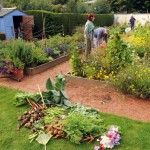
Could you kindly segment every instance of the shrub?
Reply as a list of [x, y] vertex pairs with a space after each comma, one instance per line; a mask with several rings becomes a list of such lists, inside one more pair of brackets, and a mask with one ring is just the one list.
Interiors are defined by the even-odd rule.
[[134, 65], [129, 65], [128, 67], [121, 71], [120, 71], [115, 80], [113, 80], [114, 84], [120, 88], [125, 92], [130, 93], [136, 96], [141, 98], [145, 98], [149, 99], [150, 97], [150, 69], [148, 65], [142, 64], [132, 64]]
[[70, 63], [72, 68], [71, 70], [71, 74], [75, 75], [76, 76], [84, 76], [83, 73], [84, 75], [83, 70], [83, 63], [81, 58], [79, 54], [80, 53], [75, 52], [77, 53], [72, 54], [70, 59]]
[[116, 74], [122, 67], [124, 67], [128, 64], [132, 62], [132, 51], [127, 44], [128, 43], [126, 43], [122, 40], [121, 39], [119, 34], [117, 33], [113, 36], [115, 37], [111, 40], [110, 41], [108, 44], [108, 52], [110, 55], [110, 69], [111, 71], [115, 70]]
[[20, 61], [26, 65], [24, 66], [30, 66], [31, 63], [32, 65], [33, 59], [33, 49], [32, 51], [33, 45], [30, 43], [26, 42], [21, 39], [17, 39], [19, 40], [15, 40], [8, 42], [6, 48], [5, 47], [3, 51], [6, 58], [8, 56], [11, 58], [9, 59], [14, 59], [19, 58]]
[[32, 65], [32, 67], [40, 65], [53, 60], [53, 58], [51, 57], [47, 57], [45, 52], [40, 48], [36, 47], [37, 48], [33, 49], [33, 61], [31, 65], [30, 63], [30, 68]]
[[111, 38], [108, 44], [108, 48], [106, 47], [101, 47], [92, 54], [90, 56], [88, 60], [83, 66], [82, 68], [85, 76], [88, 78], [92, 79], [96, 79], [105, 80], [112, 76], [113, 76], [118, 73], [121, 69], [128, 65], [132, 62], [132, 52], [131, 50], [126, 43], [121, 40], [119, 35], [117, 33], [112, 40]]

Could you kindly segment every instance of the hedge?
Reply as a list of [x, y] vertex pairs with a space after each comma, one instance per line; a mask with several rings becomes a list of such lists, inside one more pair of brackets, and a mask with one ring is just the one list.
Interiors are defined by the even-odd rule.
[[[74, 28], [81, 25], [84, 25], [87, 19], [87, 14], [83, 14], [67, 13], [54, 13], [46, 11], [40, 10], [29, 10], [31, 11], [26, 11], [27, 14], [32, 15], [34, 16], [35, 26], [34, 31], [34, 35], [37, 36], [42, 34], [43, 23], [44, 17], [45, 19], [45, 31], [47, 36], [51, 36], [56, 34], [59, 33], [66, 35], [68, 35], [72, 34]], [[113, 14], [96, 14], [96, 18], [94, 22], [95, 26], [110, 26], [113, 24], [114, 16]]]

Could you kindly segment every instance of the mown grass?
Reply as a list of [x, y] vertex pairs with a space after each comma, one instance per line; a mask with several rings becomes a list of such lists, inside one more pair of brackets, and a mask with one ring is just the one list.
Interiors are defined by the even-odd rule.
[[[13, 103], [15, 94], [19, 92], [19, 91], [3, 87], [0, 87], [0, 150], [44, 150], [44, 147], [35, 141], [31, 143], [29, 142], [28, 137], [29, 133], [31, 132], [27, 129], [23, 128], [19, 131], [16, 130], [16, 127], [18, 123], [19, 123], [17, 119], [19, 115], [20, 115], [26, 110], [31, 108], [28, 106], [19, 107], [15, 107]], [[150, 122], [144, 123], [145, 122], [136, 121], [122, 117], [120, 117], [113, 115], [104, 113], [100, 113], [104, 119], [106, 125], [110, 125], [112, 124], [120, 126], [123, 134], [122, 136], [121, 145], [117, 146], [113, 149], [122, 150], [149, 150], [150, 148]], [[80, 145], [76, 145], [71, 143], [66, 139], [58, 139], [54, 140], [52, 139], [47, 145], [47, 150], [93, 150], [94, 146], [99, 144], [98, 142], [88, 143], [84, 143]], [[141, 113], [143, 112], [138, 112]]]

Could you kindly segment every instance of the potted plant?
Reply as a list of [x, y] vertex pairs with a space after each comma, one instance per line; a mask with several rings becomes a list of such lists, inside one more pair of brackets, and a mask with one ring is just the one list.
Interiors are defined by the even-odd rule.
[[0, 69], [0, 72], [4, 75], [8, 74], [10, 78], [17, 79], [15, 80], [21, 81], [22, 78], [23, 80], [24, 74], [24, 70], [23, 72], [24, 68], [24, 65], [20, 60], [19, 58], [12, 59], [8, 58], [7, 59], [3, 61], [3, 65]]

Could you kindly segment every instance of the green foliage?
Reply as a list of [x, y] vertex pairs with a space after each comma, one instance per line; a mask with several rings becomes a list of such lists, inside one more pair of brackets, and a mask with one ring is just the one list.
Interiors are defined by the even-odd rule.
[[116, 0], [118, 1], [114, 0], [110, 0], [109, 2], [111, 6], [111, 10], [114, 12], [120, 12], [127, 11], [127, 13], [134, 12], [141, 12], [146, 13], [148, 9], [149, 10], [150, 9], [150, 5], [148, 0], [140, 1], [142, 0]]
[[39, 97], [40, 99], [40, 95], [38, 92], [37, 94], [33, 93], [17, 93], [15, 96], [15, 100], [14, 104], [17, 106], [26, 105], [28, 102], [28, 100], [37, 101], [38, 101]]
[[[80, 25], [84, 25], [87, 19], [87, 14], [83, 14], [69, 13], [54, 13], [46, 11], [37, 10], [32, 11], [30, 10], [25, 12], [31, 15], [34, 15], [34, 19], [36, 27], [35, 30], [35, 32], [42, 31], [43, 29], [43, 21], [45, 17], [46, 22], [45, 24], [46, 34], [47, 38], [49, 36], [55, 35], [59, 33], [66, 35], [71, 35], [73, 31], [76, 27]], [[114, 16], [111, 14], [97, 14], [94, 23], [97, 26], [109, 26], [113, 24]]]
[[108, 44], [108, 52], [110, 55], [110, 63], [111, 71], [115, 70], [117, 72], [123, 67], [124, 67], [128, 64], [132, 62], [132, 51], [127, 44], [128, 43], [126, 43], [122, 40], [121, 40], [119, 35], [118, 32], [115, 36], [114, 34], [114, 39], [111, 40]]
[[124, 91], [128, 93], [130, 93], [136, 96], [141, 98], [145, 98], [150, 99], [150, 69], [148, 65], [144, 64], [134, 64], [129, 66], [123, 70], [122, 69], [118, 75], [117, 74], [115, 81], [114, 79], [114, 84], [116, 85]]
[[66, 86], [66, 82], [64, 76], [60, 74], [61, 75], [56, 76], [55, 81], [56, 83], [54, 84], [52, 80], [49, 78], [46, 83], [46, 87], [47, 89], [46, 93], [44, 90], [42, 93], [43, 98], [45, 102], [45, 104], [50, 104], [60, 106], [71, 107], [71, 103], [68, 99], [66, 94], [64, 90]]
[[83, 62], [83, 61], [79, 55], [80, 54], [76, 54], [76, 53], [72, 55], [70, 60], [72, 69], [71, 71], [72, 73], [73, 74], [77, 76], [84, 76], [90, 79], [97, 79], [104, 80], [116, 74], [123, 68], [131, 63], [133, 59], [132, 56], [132, 51], [126, 43], [119, 38], [121, 37], [117, 34], [114, 34], [114, 35], [113, 39], [110, 39], [108, 44], [108, 48], [101, 48], [97, 50], [92, 54], [90, 55], [89, 59], [85, 62]]
[[29, 66], [33, 66], [31, 67], [36, 66], [46, 63], [47, 62], [49, 62], [53, 60], [53, 58], [51, 57], [47, 57], [46, 53], [44, 52], [45, 51], [40, 48], [36, 47], [37, 48], [33, 49], [33, 61], [31, 65]]
[[149, 43], [150, 39], [150, 25], [146, 25], [143, 27], [142, 27], [139, 25], [133, 33], [133, 38], [134, 38], [132, 42], [129, 41], [131, 40], [128, 41], [133, 49], [134, 49], [135, 53], [137, 53], [137, 55], [141, 57], [141, 58], [145, 56], [148, 58], [150, 58], [150, 41]]
[[61, 107], [50, 107], [52, 108], [48, 108], [46, 111], [46, 117], [45, 115], [44, 120], [45, 124], [49, 124], [53, 122], [55, 119], [60, 118], [60, 116], [65, 114], [66, 113], [66, 109], [65, 109]]
[[27, 67], [31, 67], [35, 66], [48, 62], [52, 60], [52, 58], [46, 56], [46, 53], [41, 48], [37, 47], [32, 43], [27, 42], [22, 40], [23, 39], [19, 39], [17, 40], [13, 40], [5, 44], [4, 49], [3, 47], [2, 51], [6, 60], [8, 57], [18, 68], [19, 69], [23, 68], [24, 66]]
[[77, 5], [77, 12], [80, 13], [86, 13], [87, 11], [87, 6], [88, 8], [87, 4], [86, 4], [82, 2], [78, 2]]
[[26, 42], [20, 39], [16, 40], [14, 40], [7, 43], [7, 45], [3, 50], [4, 55], [5, 57], [9, 57], [10, 59], [14, 60], [18, 58], [25, 66], [30, 66], [31, 63], [32, 65], [33, 59], [33, 52], [31, 43]]
[[83, 113], [79, 111], [80, 112], [75, 112], [73, 111], [67, 118], [67, 119], [63, 121], [64, 130], [63, 128], [63, 130], [67, 133], [68, 137], [71, 142], [76, 144], [80, 144], [80, 143], [84, 136], [89, 135], [89, 134], [95, 136], [98, 134], [102, 134], [105, 130], [105, 127], [101, 118], [96, 118], [96, 117], [92, 115], [88, 115], [84, 114]]
[[79, 26], [74, 29], [73, 39], [76, 41], [80, 42], [84, 42], [85, 40], [83, 32], [84, 34], [84, 26]]
[[125, 29], [129, 26], [127, 24], [124, 24], [120, 25], [114, 25], [110, 26], [109, 30], [110, 28], [109, 32], [110, 30], [109, 34], [110, 38], [112, 35], [113, 37], [115, 33], [117, 33], [121, 34], [125, 33]]
[[94, 13], [99, 14], [106, 14], [110, 13], [110, 5], [108, 0], [98, 0], [92, 5], [92, 9]]
[[76, 76], [83, 76], [84, 72], [83, 74], [83, 63], [81, 58], [79, 54], [80, 53], [75, 52], [77, 53], [72, 54], [70, 59], [71, 69], [71, 74], [75, 75]]
[[17, 58], [11, 61], [13, 62], [13, 63], [19, 70], [24, 69], [24, 64], [19, 60], [21, 59]]
[[[23, 1], [15, 0], [8, 0], [3, 2], [4, 7], [12, 7], [17, 6], [17, 8], [24, 10], [44, 10], [53, 11], [53, 9], [52, 7], [58, 4], [64, 5], [65, 4], [69, 1], [65, 0], [21, 0]], [[140, 12], [147, 13], [147, 12], [150, 8], [149, 0], [143, 0], [145, 1], [137, 0], [109, 0], [108, 3], [109, 3], [111, 7], [111, 11], [114, 12], [120, 12], [127, 11], [128, 13], [133, 12]], [[74, 12], [74, 8], [72, 12], [71, 10], [71, 13]], [[85, 0], [84, 0], [80, 2], [85, 2]], [[64, 12], [63, 9], [62, 12]]]
[[75, 0], [68, 0], [67, 4], [66, 5], [67, 9], [66, 7], [68, 13], [76, 13], [77, 11], [76, 6], [77, 8], [77, 1]]
[[53, 5], [52, 11], [56, 13], [60, 13], [63, 12], [63, 6], [60, 4], [55, 4], [57, 5]]
[[[32, 109], [31, 108], [31, 107], [26, 105], [26, 106], [16, 108], [16, 107], [12, 105], [13, 98], [18, 91], [4, 87], [0, 87], [0, 104], [1, 108], [0, 113], [0, 130], [1, 134], [0, 138], [1, 144], [1, 150], [13, 150], [11, 149], [19, 150], [23, 150], [21, 149], [28, 150], [42, 150], [44, 146], [37, 144], [39, 143], [35, 142], [29, 143], [28, 136], [30, 133], [31, 135], [30, 130], [24, 129], [23, 127], [20, 131], [16, 131], [15, 128], [16, 127], [18, 123], [17, 116], [21, 115], [24, 111]], [[123, 139], [121, 142], [120, 146], [117, 147], [117, 150], [121, 150], [125, 149], [132, 150], [136, 149], [143, 150], [141, 149], [148, 150], [150, 146], [149, 140], [150, 142], [149, 130], [150, 132], [150, 123], [148, 122], [135, 121], [127, 118], [109, 114], [101, 113], [102, 118], [104, 118], [105, 124], [105, 125], [109, 125], [111, 124], [120, 126], [122, 130], [123, 134]], [[57, 140], [53, 140], [47, 145], [47, 149], [54, 150], [56, 150], [56, 147], [59, 147], [59, 149], [66, 150], [66, 149], [73, 150], [92, 150], [95, 145], [97, 145], [97, 142], [87, 143], [83, 143], [79, 145], [78, 145], [71, 143], [65, 139], [61, 139]], [[139, 113], [139, 115], [144, 115], [141, 113]], [[137, 140], [132, 140], [135, 139]]]

